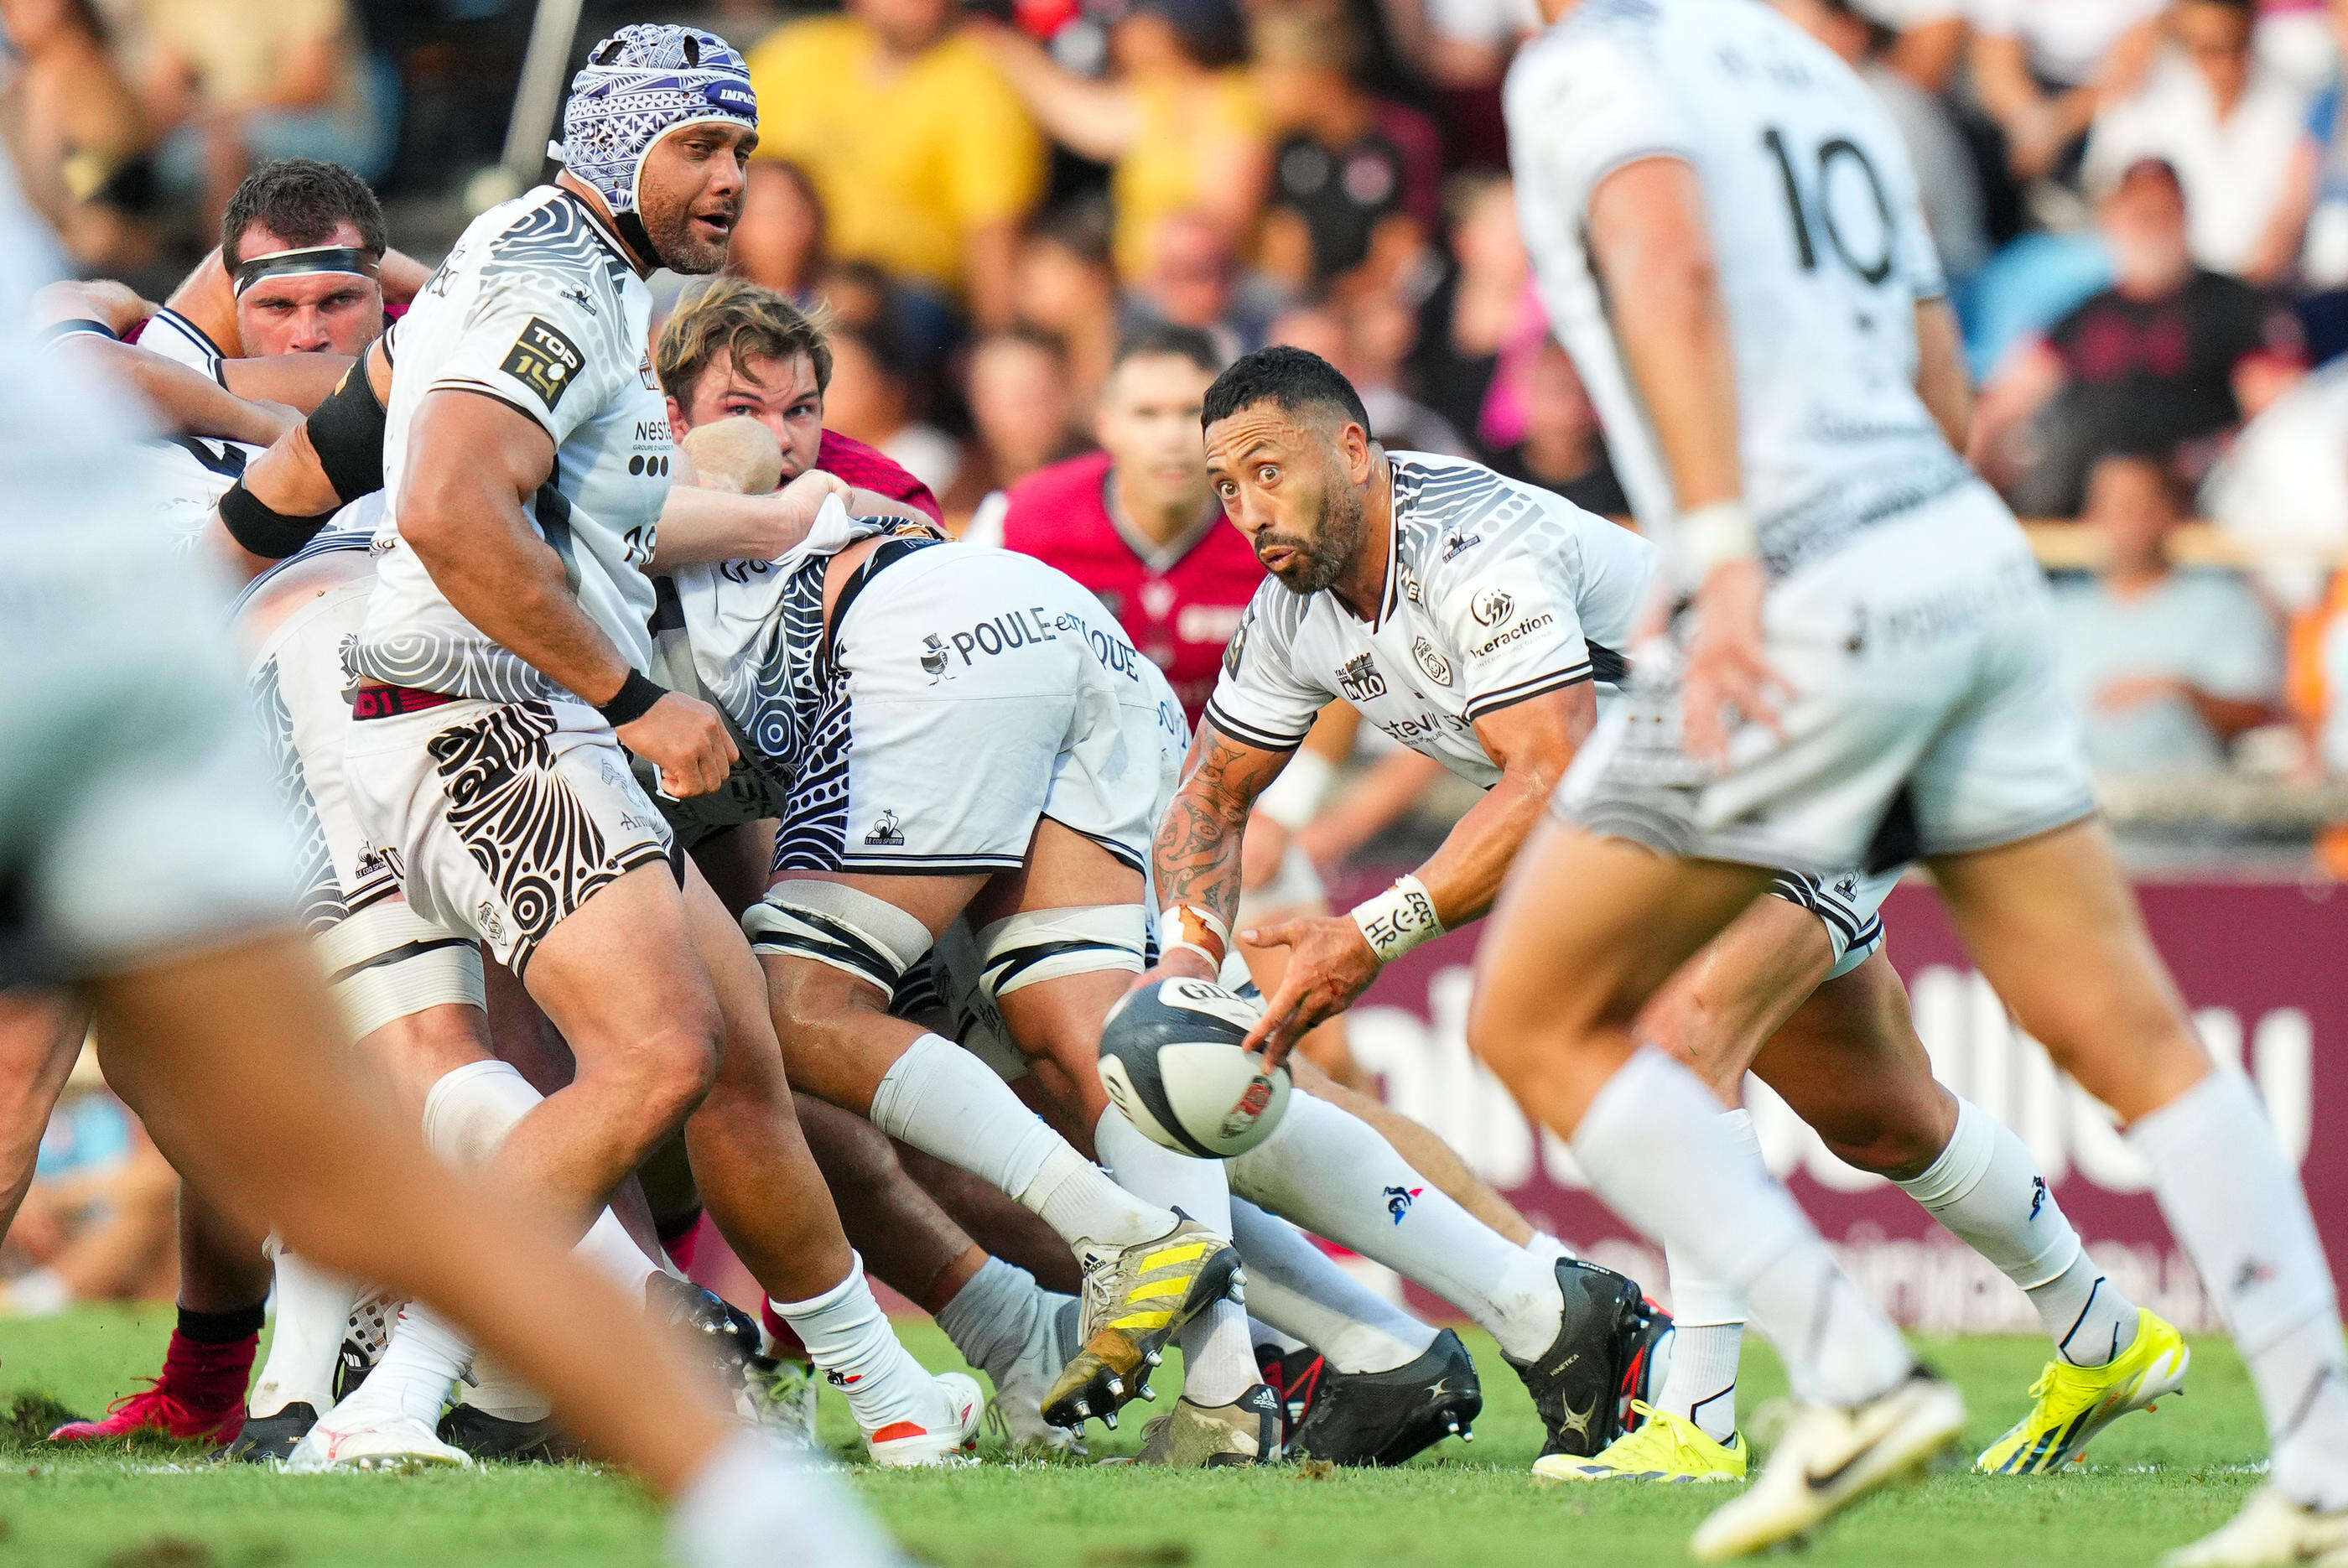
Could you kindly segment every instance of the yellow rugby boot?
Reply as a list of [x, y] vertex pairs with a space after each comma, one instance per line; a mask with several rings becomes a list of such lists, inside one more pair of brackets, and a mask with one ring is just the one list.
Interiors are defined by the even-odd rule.
[[2059, 1359], [2049, 1362], [2030, 1389], [2034, 1403], [2025, 1416], [1977, 1458], [1974, 1468], [1981, 1472], [2004, 1474], [2049, 1473], [2080, 1456], [2093, 1437], [2119, 1418], [2138, 1409], [2150, 1409], [2160, 1397], [2181, 1393], [2191, 1354], [2176, 1329], [2147, 1309], [2139, 1308], [2137, 1336], [2128, 1348], [2106, 1367], [2083, 1368]]
[[1083, 1258], [1085, 1285], [1080, 1331], [1084, 1346], [1065, 1367], [1041, 1404], [1044, 1419], [1057, 1427], [1079, 1429], [1087, 1418], [1098, 1417], [1114, 1428], [1117, 1410], [1135, 1397], [1149, 1397], [1147, 1379], [1162, 1359], [1164, 1345], [1202, 1310], [1228, 1295], [1241, 1283], [1241, 1258], [1229, 1241], [1178, 1212], [1178, 1224], [1162, 1238], [1122, 1247], [1086, 1247]]
[[1642, 1401], [1633, 1401], [1633, 1409], [1645, 1418], [1643, 1423], [1591, 1457], [1551, 1454], [1536, 1460], [1532, 1472], [1537, 1479], [1550, 1481], [1628, 1480], [1674, 1482], [1742, 1481], [1747, 1475], [1749, 1449], [1740, 1432], [1724, 1445], [1688, 1418], [1656, 1409]]

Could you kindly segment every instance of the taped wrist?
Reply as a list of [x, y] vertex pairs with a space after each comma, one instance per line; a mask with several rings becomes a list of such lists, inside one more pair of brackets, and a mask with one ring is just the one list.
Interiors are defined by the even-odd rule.
[[240, 477], [221, 497], [217, 506], [224, 527], [234, 541], [252, 555], [278, 561], [293, 555], [314, 538], [335, 515], [332, 511], [305, 516], [288, 515], [275, 511], [252, 494]]
[[1382, 964], [1391, 963], [1424, 942], [1445, 933], [1430, 894], [1416, 874], [1399, 878], [1390, 888], [1354, 907], [1351, 915]]
[[373, 389], [363, 356], [346, 373], [333, 393], [319, 404], [305, 422], [306, 436], [340, 501], [345, 505], [384, 487], [383, 455], [386, 413]]

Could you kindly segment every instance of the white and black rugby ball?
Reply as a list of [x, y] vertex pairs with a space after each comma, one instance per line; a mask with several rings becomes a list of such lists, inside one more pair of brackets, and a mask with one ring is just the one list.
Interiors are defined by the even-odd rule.
[[1174, 978], [1130, 994], [1112, 1011], [1105, 1025], [1099, 1052], [1099, 1075], [1113, 1103], [1148, 1137], [1170, 1150], [1200, 1158], [1231, 1158], [1251, 1151], [1271, 1135], [1286, 1109], [1292, 1085], [1286, 1066], [1266, 1074], [1262, 1057], [1243, 1051], [1241, 1045], [1262, 1010], [1217, 984]]

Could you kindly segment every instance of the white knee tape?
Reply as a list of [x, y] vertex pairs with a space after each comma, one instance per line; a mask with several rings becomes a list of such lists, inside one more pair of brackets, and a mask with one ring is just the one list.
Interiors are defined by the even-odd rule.
[[981, 987], [988, 996], [998, 998], [1034, 984], [1071, 975], [1103, 971], [1141, 972], [1148, 936], [1148, 913], [1141, 904], [1070, 907], [1022, 913], [988, 924], [976, 934]]
[[459, 1004], [486, 1008], [482, 961], [476, 942], [417, 914], [403, 900], [368, 905], [314, 938], [319, 959], [327, 970], [331, 992], [353, 1037], [361, 1038], [389, 1023], [436, 1006]]
[[484, 1060], [467, 1064], [441, 1077], [427, 1094], [423, 1119], [424, 1142], [437, 1156], [460, 1168], [476, 1168], [492, 1158], [515, 1126], [544, 1099], [508, 1062]]
[[957, 919], [941, 934], [930, 961], [954, 1039], [1008, 1084], [1028, 1075], [1032, 1065], [1009, 1037], [995, 1002], [983, 991], [979, 954], [966, 919]]
[[931, 948], [932, 938], [922, 922], [877, 896], [833, 882], [796, 880], [778, 883], [745, 914], [742, 924], [754, 951], [811, 959], [860, 977], [892, 995], [903, 976]]

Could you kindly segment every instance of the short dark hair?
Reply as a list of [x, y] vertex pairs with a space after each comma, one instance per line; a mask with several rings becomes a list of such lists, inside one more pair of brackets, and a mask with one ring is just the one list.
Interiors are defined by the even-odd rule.
[[267, 162], [246, 177], [232, 193], [221, 218], [221, 247], [224, 266], [233, 274], [245, 259], [240, 253], [240, 242], [256, 223], [297, 247], [324, 244], [346, 222], [359, 228], [363, 250], [379, 260], [389, 246], [382, 207], [371, 188], [355, 173], [340, 165], [304, 158], [288, 158]]
[[1202, 428], [1259, 403], [1270, 400], [1292, 415], [1314, 407], [1334, 410], [1369, 432], [1372, 422], [1355, 388], [1329, 361], [1309, 351], [1287, 346], [1272, 346], [1244, 355], [1221, 372], [1207, 392], [1202, 407]]
[[1172, 356], [1184, 358], [1212, 377], [1222, 369], [1221, 356], [1211, 335], [1203, 330], [1170, 323], [1150, 322], [1128, 329], [1117, 343], [1111, 363], [1112, 371], [1128, 360], [1139, 357]]

